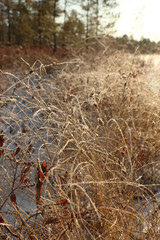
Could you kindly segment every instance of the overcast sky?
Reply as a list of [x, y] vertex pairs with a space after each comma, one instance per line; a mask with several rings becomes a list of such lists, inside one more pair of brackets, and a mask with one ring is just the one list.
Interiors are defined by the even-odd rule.
[[120, 17], [116, 24], [117, 33], [118, 35], [122, 35], [126, 34], [129, 36], [133, 35], [132, 36], [137, 39], [141, 39], [141, 37], [148, 38], [149, 38], [154, 41], [160, 41], [160, 0], [117, 0], [119, 3]]

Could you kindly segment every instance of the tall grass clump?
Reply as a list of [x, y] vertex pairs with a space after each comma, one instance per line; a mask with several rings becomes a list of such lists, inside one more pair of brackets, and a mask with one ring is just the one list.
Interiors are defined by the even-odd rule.
[[[159, 159], [160, 149], [160, 122], [159, 99], [151, 91], [145, 77], [146, 65], [136, 57], [116, 52], [111, 55], [103, 54], [93, 57], [74, 59], [65, 63], [55, 63], [46, 67], [37, 62], [24, 76], [2, 73], [3, 79], [8, 78], [12, 81], [12, 85], [1, 94], [0, 104], [1, 108], [0, 113], [1, 120], [0, 131], [0, 178], [0, 235], [2, 239], [75, 239], [79, 240], [100, 239], [114, 240], [118, 239], [127, 240], [159, 239], [160, 233], [160, 220], [158, 195], [160, 184], [160, 163]], [[46, 69], [55, 65], [51, 75], [46, 74]]]

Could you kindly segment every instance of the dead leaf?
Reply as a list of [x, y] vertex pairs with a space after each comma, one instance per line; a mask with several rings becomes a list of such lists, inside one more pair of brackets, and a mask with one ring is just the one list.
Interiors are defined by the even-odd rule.
[[68, 200], [67, 199], [63, 199], [61, 200], [56, 202], [56, 205], [61, 205], [64, 204], [62, 205], [69, 204]]
[[16, 205], [17, 204], [16, 201], [16, 196], [14, 192], [10, 195], [10, 198], [11, 202], [15, 204]]

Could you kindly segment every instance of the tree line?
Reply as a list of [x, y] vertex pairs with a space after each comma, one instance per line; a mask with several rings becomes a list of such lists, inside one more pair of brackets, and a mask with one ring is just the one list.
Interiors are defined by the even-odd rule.
[[[101, 35], [107, 28], [112, 28], [116, 20], [117, 16], [113, 14], [113, 11], [117, 5], [116, 0], [78, 0], [80, 1], [72, 0], [0, 0], [0, 45], [9, 45], [32, 46], [40, 47], [47, 46], [52, 47], [54, 52], [58, 46], [63, 47], [69, 46], [78, 48], [85, 45], [87, 49], [92, 41], [92, 37]], [[101, 20], [107, 18], [106, 24], [102, 24]]]

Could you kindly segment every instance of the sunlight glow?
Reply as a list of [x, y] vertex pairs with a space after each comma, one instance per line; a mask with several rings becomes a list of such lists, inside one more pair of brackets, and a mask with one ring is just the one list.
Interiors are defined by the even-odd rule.
[[129, 36], [133, 36], [134, 38], [139, 40], [143, 38], [148, 38], [153, 41], [157, 41], [156, 42], [160, 41], [160, 32], [159, 28], [160, 18], [160, 0], [119, 0], [119, 4], [120, 16], [116, 24], [117, 36], [122, 36], [125, 34]]

